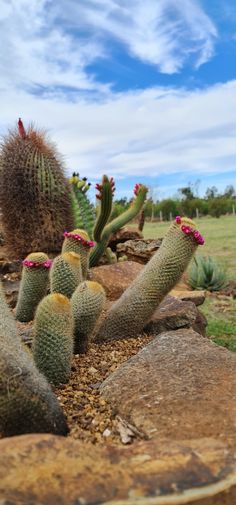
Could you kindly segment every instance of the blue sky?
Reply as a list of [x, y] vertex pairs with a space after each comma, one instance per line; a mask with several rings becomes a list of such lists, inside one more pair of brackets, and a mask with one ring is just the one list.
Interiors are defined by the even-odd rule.
[[5, 134], [20, 116], [26, 125], [33, 120], [37, 126], [47, 129], [64, 157], [65, 167], [68, 174], [75, 170], [95, 183], [104, 172], [116, 179], [117, 196], [131, 196], [134, 182], [144, 182], [149, 186], [157, 199], [174, 195], [179, 187], [198, 181], [199, 194], [203, 195], [207, 186], [215, 185], [222, 191], [228, 183], [236, 185], [236, 4], [234, 0], [85, 0], [0, 0], [0, 31], [1, 35], [0, 54], [0, 134]]

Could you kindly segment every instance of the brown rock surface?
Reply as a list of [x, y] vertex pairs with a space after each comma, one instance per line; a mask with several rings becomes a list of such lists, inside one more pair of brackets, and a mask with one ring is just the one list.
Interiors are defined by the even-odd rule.
[[199, 312], [194, 303], [187, 301], [185, 302], [171, 296], [167, 295], [158, 307], [151, 319], [149, 323], [145, 326], [144, 330], [146, 333], [159, 334], [165, 331], [182, 328], [192, 328], [199, 333], [205, 336], [205, 330], [207, 323], [205, 316]]
[[141, 271], [143, 267], [139, 264], [135, 262], [129, 261], [125, 261], [123, 262], [91, 268], [89, 275], [90, 280], [98, 282], [104, 287], [107, 296], [109, 300], [114, 300], [118, 299], [125, 290], [131, 283]]
[[167, 440], [144, 442], [122, 449], [109, 446], [101, 448], [79, 442], [46, 435], [29, 435], [2, 440], [0, 444], [0, 504], [5, 505], [135, 505], [180, 505], [192, 503], [199, 505], [234, 505], [236, 497], [236, 463], [234, 455], [222, 442], [211, 439], [171, 442]]
[[108, 246], [112, 248], [112, 250], [116, 250], [116, 247], [118, 243], [126, 242], [128, 240], [132, 240], [141, 239], [143, 238], [143, 234], [137, 229], [125, 226], [116, 232], [111, 234]]
[[146, 239], [128, 240], [125, 242], [117, 245], [116, 250], [118, 257], [123, 255], [127, 255], [128, 260], [137, 262], [142, 264], [146, 264], [159, 248], [163, 239]]
[[212, 436], [229, 441], [236, 447], [236, 393], [236, 355], [225, 349], [216, 345], [199, 335], [191, 329], [183, 329], [175, 331], [163, 333], [156, 338], [103, 382], [101, 391], [105, 399], [110, 402], [116, 411], [138, 429], [150, 437], [167, 438], [171, 440], [199, 438]]
[[185, 290], [178, 290], [177, 287], [171, 291], [170, 295], [183, 301], [189, 301], [193, 302], [196, 306], [202, 305], [204, 303], [206, 296], [206, 291], [200, 290], [195, 290], [191, 291]]

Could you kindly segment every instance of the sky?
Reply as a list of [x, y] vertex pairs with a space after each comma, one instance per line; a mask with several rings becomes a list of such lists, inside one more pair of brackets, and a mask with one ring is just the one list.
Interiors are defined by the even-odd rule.
[[37, 127], [45, 128], [63, 156], [66, 173], [78, 172], [95, 184], [104, 173], [116, 179], [116, 199], [124, 196], [131, 197], [134, 183], [143, 182], [149, 186], [156, 200], [174, 195], [179, 188], [191, 183], [196, 187], [200, 196], [204, 194], [206, 187], [216, 185], [221, 192], [229, 184], [236, 184], [236, 0], [4, 0], [0, 0], [0, 136], [5, 135], [21, 116], [26, 127], [32, 120]]

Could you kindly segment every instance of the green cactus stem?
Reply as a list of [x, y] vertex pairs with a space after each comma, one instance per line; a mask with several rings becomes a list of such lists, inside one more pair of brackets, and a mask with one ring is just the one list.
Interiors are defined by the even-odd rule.
[[41, 299], [45, 296], [49, 281], [49, 269], [51, 265], [51, 262], [46, 254], [42, 252], [30, 253], [23, 262], [23, 267], [22, 276], [16, 309], [16, 319], [22, 322], [30, 322], [34, 317], [36, 308]]
[[79, 174], [73, 173], [72, 177], [69, 180], [71, 187], [71, 201], [75, 227], [80, 229], [84, 229], [88, 234], [91, 239], [93, 234], [94, 220], [94, 210], [86, 194], [91, 185], [90, 183], [87, 183], [87, 178], [79, 179]]
[[113, 195], [115, 188], [113, 177], [109, 180], [107, 176], [103, 175], [101, 184], [96, 184], [96, 189], [98, 192], [96, 196], [97, 199], [100, 200], [100, 205], [98, 217], [96, 221], [93, 233], [94, 240], [98, 243], [101, 239], [101, 235], [104, 228], [109, 219], [111, 213], [112, 207], [112, 203]]
[[75, 339], [74, 350], [75, 354], [80, 353], [84, 353], [87, 351], [88, 347], [89, 338], [95, 326], [104, 306], [106, 298], [105, 292], [103, 288], [99, 283], [92, 281], [85, 281], [78, 286], [71, 299], [72, 310], [74, 321], [74, 333]]
[[65, 237], [62, 248], [62, 253], [69, 252], [74, 252], [80, 256], [81, 262], [82, 274], [84, 281], [87, 277], [89, 265], [89, 257], [90, 249], [94, 246], [94, 242], [90, 240], [88, 235], [86, 231], [81, 229], [76, 229], [71, 232], [65, 232], [63, 237]]
[[82, 273], [80, 256], [73, 252], [67, 252], [55, 258], [53, 262], [52, 266], [50, 270], [50, 289], [51, 293], [60, 293], [69, 298], [70, 298], [78, 285], [82, 280]]
[[74, 342], [73, 339], [73, 321], [70, 303], [68, 299], [63, 295], [56, 292], [45, 297], [40, 303], [37, 309], [34, 322], [33, 354], [36, 365], [39, 371], [43, 373], [49, 382], [56, 386], [60, 384], [68, 381], [71, 369]]
[[52, 252], [60, 251], [62, 243], [62, 235], [65, 228], [70, 229], [73, 225], [73, 221], [69, 195], [70, 187], [65, 177], [62, 163], [54, 145], [48, 141], [45, 133], [38, 131], [31, 126], [25, 129], [20, 118], [17, 129], [9, 132], [3, 142], [0, 157], [1, 172], [0, 187], [0, 205], [2, 213], [1, 220], [3, 226], [5, 239], [9, 254], [12, 257], [21, 259], [30, 252], [41, 250]]
[[114, 253], [110, 247], [107, 247], [105, 251], [106, 257], [110, 265], [111, 264], [117, 263], [117, 257], [116, 253]]
[[202, 244], [203, 240], [200, 234], [195, 230], [195, 226], [193, 222], [186, 218], [181, 218], [178, 216], [167, 233], [162, 243], [160, 248], [147, 264], [143, 270], [130, 286], [114, 304], [109, 311], [106, 319], [102, 325], [98, 333], [98, 339], [117, 339], [138, 336], [142, 331], [145, 325], [149, 320], [159, 304], [165, 296], [175, 285], [180, 279], [187, 266], [196, 250], [198, 244]]
[[30, 353], [21, 342], [13, 317], [6, 302], [1, 285], [0, 286], [0, 438], [28, 433], [52, 433], [56, 435], [67, 435], [68, 429], [64, 415], [55, 396], [45, 378], [40, 374], [35, 365]]
[[136, 216], [140, 211], [145, 201], [148, 188], [141, 184], [137, 184], [134, 189], [135, 197], [130, 207], [122, 214], [107, 224], [104, 228], [102, 232], [101, 237], [99, 242], [97, 242], [90, 255], [89, 262], [89, 266], [92, 267], [96, 265], [104, 252], [108, 244], [110, 235], [115, 232], [121, 228]]

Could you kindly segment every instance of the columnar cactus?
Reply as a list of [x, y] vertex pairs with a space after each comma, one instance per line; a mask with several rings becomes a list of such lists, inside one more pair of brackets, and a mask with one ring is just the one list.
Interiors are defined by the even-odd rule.
[[178, 215], [175, 222], [171, 226], [164, 239], [160, 248], [148, 263], [143, 270], [130, 286], [114, 304], [109, 311], [106, 319], [102, 325], [98, 333], [98, 339], [117, 339], [138, 336], [152, 315], [159, 304], [165, 296], [175, 285], [181, 277], [196, 250], [198, 244], [204, 243], [203, 239], [195, 227], [194, 223], [190, 220], [186, 218], [181, 219]]
[[65, 232], [63, 237], [65, 237], [62, 248], [62, 253], [69, 252], [75, 252], [80, 256], [83, 279], [86, 280], [89, 266], [89, 257], [90, 249], [94, 246], [94, 242], [90, 240], [88, 235], [86, 231], [80, 229], [76, 229], [71, 232]]
[[106, 298], [104, 289], [99, 283], [91, 281], [85, 281], [79, 285], [72, 296], [71, 302], [74, 321], [74, 334], [75, 338], [74, 349], [74, 353], [86, 353], [88, 346], [88, 340], [95, 326], [104, 306]]
[[70, 298], [78, 285], [82, 280], [81, 260], [79, 255], [73, 252], [67, 252], [55, 258], [53, 262], [52, 266], [50, 270], [50, 288], [51, 292], [60, 293]]
[[73, 353], [73, 321], [70, 303], [68, 299], [63, 295], [56, 292], [45, 297], [40, 303], [36, 312], [34, 323], [33, 356], [38, 369], [45, 375], [49, 382], [55, 385], [55, 386], [68, 381], [71, 369]]
[[49, 269], [51, 265], [51, 261], [45, 253], [38, 252], [29, 254], [23, 262], [23, 267], [22, 276], [16, 309], [16, 319], [22, 322], [30, 322], [34, 317], [36, 308], [41, 299], [45, 296], [49, 281]]
[[58, 435], [66, 435], [68, 431], [67, 425], [62, 411], [55, 396], [45, 378], [40, 374], [35, 365], [31, 355], [25, 348], [21, 342], [13, 317], [6, 303], [1, 286], [0, 287], [0, 436], [12, 436], [26, 433], [49, 432]]
[[82, 179], [79, 178], [79, 174], [73, 173], [72, 177], [69, 180], [71, 187], [71, 195], [70, 193], [73, 214], [74, 222], [76, 228], [84, 229], [88, 234], [90, 238], [92, 237], [94, 224], [95, 215], [94, 210], [86, 194], [89, 189], [91, 184], [87, 182], [87, 178], [85, 177]]
[[18, 121], [18, 129], [10, 132], [3, 143], [0, 158], [1, 171], [0, 192], [0, 203], [2, 214], [1, 218], [4, 230], [4, 234], [9, 252], [13, 257], [21, 258], [30, 252], [41, 249], [47, 252], [60, 250], [62, 242], [62, 235], [65, 228], [73, 227], [73, 221], [69, 196], [70, 188], [64, 174], [62, 163], [54, 145], [50, 143], [44, 133], [36, 130], [31, 126], [26, 130], [21, 120]]
[[96, 242], [100, 242], [102, 232], [109, 219], [112, 209], [112, 202], [113, 196], [115, 189], [115, 184], [113, 178], [109, 180], [107, 176], [104, 174], [101, 184], [96, 184], [96, 188], [98, 192], [96, 197], [100, 203], [99, 213], [94, 227], [93, 234], [94, 239]]

